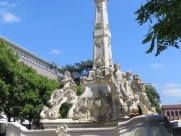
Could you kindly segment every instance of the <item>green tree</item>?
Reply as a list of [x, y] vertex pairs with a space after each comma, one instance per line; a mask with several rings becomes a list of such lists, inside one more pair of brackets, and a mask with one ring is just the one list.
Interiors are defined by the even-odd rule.
[[14, 122], [17, 118], [22, 120], [27, 119], [31, 122], [34, 117], [40, 112], [43, 107], [43, 105], [46, 105], [49, 99], [52, 92], [54, 90], [60, 85], [60, 83], [54, 80], [50, 80], [46, 77], [37, 74], [35, 70], [30, 67], [29, 67], [21, 62], [18, 61], [18, 56], [14, 54], [14, 51], [8, 48], [8, 47], [4, 41], [0, 40], [0, 95], [0, 107], [2, 107], [4, 111], [8, 118], [8, 122], [12, 118], [14, 118]]
[[53, 90], [54, 90], [58, 87], [60, 83], [53, 80], [49, 80], [48, 78], [41, 75], [38, 75], [34, 70], [29, 67], [26, 66], [24, 77], [25, 84], [23, 84], [23, 89], [20, 94], [21, 101], [22, 99], [23, 101], [21, 107], [21, 115], [23, 119], [27, 119], [30, 123], [36, 116], [39, 116], [39, 114], [41, 111], [44, 105], [47, 105], [47, 101], [48, 101]]
[[15, 88], [20, 88], [20, 86], [16, 86], [16, 81], [18, 76], [17, 73], [18, 66], [17, 64], [18, 56], [14, 55], [13, 51], [12, 50], [7, 48], [6, 44], [2, 41], [0, 41], [0, 77], [0, 82], [1, 86], [0, 89], [1, 93], [0, 97], [0, 105], [4, 110], [7, 116], [9, 121], [13, 116], [14, 112], [13, 114], [14, 107], [17, 111], [17, 108], [15, 108], [18, 103], [13, 100], [15, 100], [14, 97], [15, 96], [14, 93]]
[[179, 43], [181, 40], [181, 1], [179, 0], [148, 0], [144, 5], [140, 5], [142, 6], [136, 11], [137, 17], [136, 21], [141, 25], [149, 23], [149, 30], [147, 34], [146, 33], [146, 38], [141, 42], [144, 44], [149, 42], [151, 43], [149, 49], [145, 52], [148, 53], [152, 53], [156, 45], [156, 51], [155, 56], [158, 56], [161, 52], [165, 50], [169, 47], [174, 47], [178, 49], [179, 47]]
[[92, 60], [88, 60], [86, 61], [82, 61], [78, 63], [76, 63], [73, 65], [66, 65], [66, 66], [62, 68], [62, 72], [69, 71], [71, 74], [71, 76], [77, 85], [80, 85], [80, 77], [84, 76], [88, 74], [88, 70], [89, 72], [92, 68], [92, 64], [93, 64]]
[[145, 89], [146, 87], [146, 93], [148, 97], [152, 107], [156, 107], [155, 108], [158, 114], [161, 114], [162, 111], [161, 110], [160, 104], [161, 100], [160, 102], [160, 97], [158, 93], [155, 89], [154, 87], [147, 87], [146, 85]]

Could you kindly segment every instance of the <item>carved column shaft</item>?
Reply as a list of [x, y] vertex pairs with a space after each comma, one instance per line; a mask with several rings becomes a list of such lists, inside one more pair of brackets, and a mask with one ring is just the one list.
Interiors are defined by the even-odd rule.
[[95, 0], [96, 6], [96, 14], [95, 18], [94, 35], [93, 33], [94, 41], [94, 55], [93, 62], [94, 60], [93, 66], [94, 68], [105, 67], [112, 67], [112, 54], [110, 41], [111, 39], [111, 34], [109, 28], [108, 16], [107, 11], [107, 0]]

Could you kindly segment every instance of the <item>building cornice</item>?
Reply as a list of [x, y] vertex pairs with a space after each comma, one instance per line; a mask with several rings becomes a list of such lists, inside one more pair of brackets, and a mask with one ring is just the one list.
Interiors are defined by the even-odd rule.
[[[41, 58], [27, 50], [20, 46], [16, 44], [8, 39], [3, 37], [3, 36], [0, 35], [0, 40], [2, 40], [6, 42], [9, 46], [17, 50], [24, 52], [25, 54], [30, 56], [31, 57], [35, 58], [35, 59], [40, 61], [48, 65], [53, 65], [53, 63], [51, 63]], [[61, 68], [60, 65], [59, 68]]]

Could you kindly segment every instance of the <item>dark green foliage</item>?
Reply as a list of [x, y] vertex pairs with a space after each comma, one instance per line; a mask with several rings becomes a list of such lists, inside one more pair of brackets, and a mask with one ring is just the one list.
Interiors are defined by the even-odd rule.
[[145, 52], [148, 53], [152, 53], [152, 52], [156, 47], [156, 52], [155, 56], [158, 56], [161, 52], [165, 50], [169, 47], [174, 47], [178, 49], [179, 49], [179, 43], [181, 40], [181, 0], [149, 0], [145, 3], [147, 4], [141, 5], [141, 6], [135, 13], [138, 15], [136, 21], [141, 25], [145, 24], [146, 23], [150, 23], [149, 30], [147, 34], [146, 33], [146, 38], [141, 42], [144, 44], [150, 42], [150, 48]]
[[[60, 118], [66, 118], [69, 110], [71, 108], [72, 104], [64, 103], [61, 105], [60, 112], [59, 111], [60, 115]], [[80, 96], [83, 92], [83, 90], [81, 86], [77, 86], [77, 95]]]
[[155, 89], [156, 88], [150, 87], [146, 87], [146, 93], [148, 97], [152, 107], [156, 107], [155, 108], [158, 114], [161, 114], [160, 99], [160, 97], [158, 93]]
[[80, 63], [76, 63], [73, 65], [66, 65], [66, 66], [61, 69], [63, 69], [62, 72], [64, 73], [65, 71], [69, 71], [71, 74], [71, 76], [77, 85], [81, 84], [80, 83], [80, 77], [84, 76], [88, 74], [88, 71], [92, 69], [92, 64], [93, 64], [92, 60], [89, 60], [85, 61], [81, 61]]
[[77, 94], [78, 96], [82, 95], [83, 91], [82, 87], [81, 86], [77, 86]]
[[67, 118], [67, 116], [68, 112], [72, 105], [73, 104], [63, 103], [61, 106], [60, 110], [59, 114], [60, 112], [60, 118]]
[[42, 110], [43, 106], [47, 104], [47, 100], [49, 100], [51, 94], [54, 89], [58, 88], [58, 87], [60, 83], [56, 81], [52, 80], [50, 80], [46, 77], [37, 74], [35, 70], [18, 61], [18, 56], [13, 53], [15, 52], [10, 49], [8, 49], [8, 47], [4, 41], [0, 40], [0, 95], [0, 107], [2, 107], [9, 120], [9, 122], [11, 118], [24, 120], [25, 119], [29, 120], [31, 122], [33, 118], [40, 114], [38, 113]]

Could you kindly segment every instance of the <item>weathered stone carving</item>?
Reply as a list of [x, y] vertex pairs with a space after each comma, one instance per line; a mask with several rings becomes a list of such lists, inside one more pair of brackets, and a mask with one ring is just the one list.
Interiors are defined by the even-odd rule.
[[102, 4], [100, 3], [98, 5], [97, 3], [97, 8], [98, 14], [102, 9]]
[[109, 66], [112, 67], [112, 58], [110, 54], [109, 57]]
[[70, 75], [70, 72], [66, 71], [65, 71], [64, 75], [64, 79], [62, 81], [64, 85], [65, 86], [61, 89], [60, 89], [53, 91], [53, 92], [50, 99], [47, 103], [48, 103], [49, 107], [44, 107], [44, 108], [40, 115], [41, 119], [57, 119], [59, 116], [59, 110], [62, 104], [67, 101], [67, 102], [71, 103], [72, 100], [75, 99], [76, 93], [75, 94], [75, 90], [74, 88], [75, 84], [73, 80]]
[[130, 71], [126, 72], [126, 81], [131, 82], [131, 78], [132, 72], [129, 70]]
[[56, 130], [57, 136], [69, 136], [68, 133], [68, 127], [64, 124], [62, 124], [58, 126]]
[[95, 37], [95, 41], [94, 39], [95, 44], [98, 48], [102, 48], [100, 47], [103, 46], [104, 43], [103, 38], [102, 36]]
[[65, 97], [67, 97], [67, 101], [71, 102], [71, 101], [75, 99], [76, 96], [76, 92], [74, 90], [68, 89], [65, 91]]
[[46, 116], [49, 109], [48, 107], [44, 106], [43, 109], [40, 114], [41, 120], [47, 119], [46, 118]]
[[59, 109], [63, 102], [64, 96], [64, 90], [62, 89], [58, 89], [60, 90], [55, 90], [51, 96], [51, 98], [48, 102], [48, 103], [50, 107], [51, 108], [47, 111], [46, 115], [46, 118], [51, 119], [57, 119], [59, 116]]
[[64, 97], [64, 90], [62, 89], [57, 89], [59, 90], [55, 90], [51, 96], [50, 100], [48, 102], [49, 106], [58, 105], [60, 104]]
[[100, 30], [102, 27], [102, 23], [97, 23], [95, 29]]
[[91, 107], [91, 99], [87, 97], [80, 99], [76, 105], [76, 106], [73, 111], [74, 111], [74, 116], [72, 118], [76, 120], [84, 121], [88, 121], [92, 120], [90, 113]]
[[[96, 67], [99, 67], [104, 66], [104, 58], [102, 56], [98, 56], [95, 60]], [[97, 74], [99, 74], [98, 72]]]
[[110, 94], [111, 93], [103, 94], [104, 93], [100, 90], [96, 90], [94, 94], [93, 93], [92, 102], [92, 109], [91, 111], [92, 115], [96, 121], [107, 121], [112, 117], [113, 113], [112, 100], [112, 98]]
[[128, 98], [130, 94], [128, 93], [130, 93], [129, 90], [130, 88], [128, 82], [127, 83], [125, 79], [126, 77], [125, 73], [121, 72], [120, 69], [120, 65], [118, 64], [114, 64], [114, 74], [113, 72], [115, 80], [115, 81], [120, 88], [119, 91], [119, 97], [121, 97], [123, 99], [128, 99]]
[[69, 72], [65, 72], [64, 80], [65, 86], [61, 89], [55, 90], [51, 96], [51, 98], [48, 102], [50, 108], [44, 106], [44, 110], [41, 113], [41, 119], [57, 119], [59, 116], [59, 110], [61, 106], [64, 102], [72, 103], [72, 107], [68, 117], [75, 120], [84, 121], [107, 121], [114, 118], [121, 116], [123, 117], [128, 116], [133, 116], [138, 115], [138, 106], [140, 107], [144, 114], [156, 114], [155, 109], [151, 107], [151, 105], [145, 91], [145, 88], [143, 83], [137, 74], [133, 76], [133, 80], [131, 84], [131, 76], [132, 74], [130, 70], [126, 74], [120, 70], [120, 64], [114, 64], [114, 68], [95, 68], [89, 71], [88, 75], [81, 78], [81, 83], [85, 88], [84, 92], [81, 96], [77, 97], [74, 87], [74, 83], [70, 76]]
[[112, 106], [112, 99], [110, 94], [103, 94], [102, 91], [98, 90], [96, 90], [93, 94], [93, 96], [91, 97], [86, 97], [79, 100], [78, 103], [74, 109], [74, 116], [72, 118], [77, 120], [84, 121], [105, 121], [109, 120], [112, 116], [113, 111]]
[[150, 114], [156, 114], [156, 112], [155, 108], [153, 108], [151, 107], [151, 103], [149, 101], [148, 97], [146, 93], [145, 87], [142, 81], [138, 75], [139, 74], [135, 74], [134, 76], [133, 74], [133, 80], [131, 84], [135, 96], [134, 96], [137, 102], [137, 105], [139, 105], [145, 113]]
[[64, 85], [63, 89], [64, 87], [64, 91], [65, 90], [68, 88], [76, 86], [75, 82], [73, 80], [70, 75], [70, 72], [69, 71], [65, 71], [64, 75], [64, 79], [60, 81], [62, 81]]
[[43, 110], [40, 114], [41, 119], [55, 119], [59, 117], [59, 109], [61, 105], [64, 101], [63, 102], [64, 96], [64, 90], [62, 89], [58, 89], [60, 90], [55, 90], [51, 96], [51, 98], [47, 103], [49, 104], [50, 108], [46, 107], [45, 106]]
[[84, 76], [80, 78], [80, 83], [86, 83], [88, 81], [93, 81], [95, 78], [95, 71], [89, 71], [87, 76], [88, 77]]
[[111, 38], [109, 36], [108, 38], [108, 46], [110, 49], [111, 42]]

